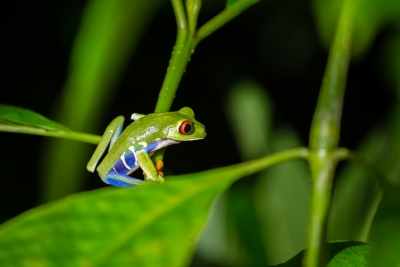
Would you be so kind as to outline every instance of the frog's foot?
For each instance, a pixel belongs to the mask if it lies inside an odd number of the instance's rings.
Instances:
[[[162,177],[164,177],[164,173],[161,171],[164,165],[163,161],[162,160],[158,160],[155,166],[155,168],[157,172],[158,175],[155,181],[158,182],[163,183],[165,179]],[[144,178],[144,180],[148,180],[146,181],[153,180],[148,177],[147,176],[145,172],[143,172]]]
[[[164,177],[164,175],[162,171],[161,171],[164,166],[164,164],[162,160],[158,160],[155,166],[157,171],[158,175]]]
[[[144,181],[152,181],[158,183],[163,183],[165,180],[163,176],[159,175],[158,175],[154,177],[156,178],[152,179],[149,177],[144,173],[143,172],[144,177]]]

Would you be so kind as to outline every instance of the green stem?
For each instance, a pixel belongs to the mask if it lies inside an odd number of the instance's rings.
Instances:
[[[9,124],[0,124],[0,131],[18,133],[38,135],[52,137],[62,138],[67,139],[84,142],[93,144],[97,144],[101,141],[101,136],[71,131],[66,131],[48,130],[34,127],[17,125]]]
[[[222,175],[221,171],[225,169],[230,172],[231,172],[234,167],[236,172],[242,172],[241,176],[247,176],[256,173],[274,165],[290,160],[297,159],[306,159],[309,155],[309,150],[303,146],[298,148],[292,149],[281,152],[276,153],[261,158],[248,161],[240,163],[235,165],[214,169],[208,171],[202,172],[206,175],[205,173],[217,172]]]
[[[316,149],[334,149],[338,146],[340,131],[340,125],[343,101],[347,75],[353,26],[353,0],[347,0],[344,4],[334,41],[331,48],[325,72],[317,105],[312,124],[310,136],[310,147]]]
[[[174,11],[176,17],[177,25],[177,38],[172,53],[171,59],[167,69],[167,73],[160,91],[159,97],[157,103],[155,110],[155,113],[165,112],[169,111],[171,106],[177,89],[186,67],[188,61],[190,56],[191,44],[193,37],[189,34],[189,30],[187,21],[183,5],[181,0],[171,0]]]
[[[334,176],[334,171],[338,162],[348,156],[346,149],[338,149],[332,153],[326,150],[320,150],[318,154],[314,152],[316,151],[310,150],[309,159],[313,181],[311,187],[311,201],[308,245],[306,255],[306,266],[312,266],[314,267],[327,265],[328,257],[326,253],[324,245],[325,243],[327,214],[329,209],[331,197],[332,184]]]
[[[309,267],[326,266],[328,258],[324,247],[326,236],[326,226],[327,216],[330,205],[332,185],[336,165],[339,160],[348,156],[348,151],[343,149],[337,149],[340,135],[340,126],[343,101],[350,55],[350,47],[353,25],[354,2],[349,0],[344,3],[333,43],[331,48],[318,102],[312,124],[310,135],[310,149],[309,160],[312,180],[309,227],[308,246],[304,261],[305,265]]]
[[[186,0],[186,8],[188,17],[188,21],[190,33],[193,36],[195,36],[197,27],[197,21],[201,6],[202,2],[202,0]]]
[[[262,158],[241,163],[237,165],[240,168],[246,168],[246,175],[250,175],[258,172],[266,168],[279,163],[294,159],[306,159],[309,155],[309,151],[306,147],[297,148],[280,152],[270,155],[266,156]]]
[[[220,13],[209,21],[207,22],[198,30],[196,35],[195,46],[203,39],[211,34],[244,11],[251,6],[260,1],[258,0],[249,0],[247,1],[241,1],[235,4],[230,7],[225,9]]]

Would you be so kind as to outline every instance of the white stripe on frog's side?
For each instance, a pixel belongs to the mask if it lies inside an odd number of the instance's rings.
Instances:
[[[127,148],[133,153],[133,154],[135,158],[135,162],[133,168],[130,168],[128,173],[126,174],[128,175],[132,173],[139,168],[138,162],[137,159],[136,152],[134,146],[131,146]]]
[[[138,166],[138,163],[136,153],[134,146],[131,146],[127,148],[134,154],[135,160],[135,164],[134,162],[135,166]],[[133,170],[137,169],[137,167],[133,167],[135,168]]]
[[[147,143],[145,142],[139,142],[138,144],[143,146],[145,149],[147,147]]]
[[[131,170],[131,169],[128,165],[125,160],[125,151],[121,156],[120,158],[122,161],[125,167],[129,170]]]
[[[159,139],[157,140],[156,138],[156,142],[157,142],[156,146],[152,151],[158,150],[165,147],[170,146],[168,145],[179,144],[180,142],[181,141],[177,141],[169,139],[165,139],[163,140]]]

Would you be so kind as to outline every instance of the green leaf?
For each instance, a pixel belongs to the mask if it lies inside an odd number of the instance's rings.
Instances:
[[[289,161],[278,165],[259,173],[254,194],[254,203],[259,221],[262,231],[261,235],[265,244],[268,262],[265,266],[282,262],[288,259],[293,255],[306,246],[307,232],[303,229],[307,229],[309,209],[309,179],[308,181],[309,170],[306,162],[298,161]],[[301,142],[295,131],[289,128],[276,130],[271,133],[271,140],[275,140],[271,145],[271,151],[280,151],[291,148],[300,146]]]
[[[59,266],[63,264],[67,266],[132,266],[133,262],[137,266],[182,266],[187,264],[197,235],[205,221],[209,206],[216,193],[225,188],[231,180],[238,177],[230,175],[222,176],[217,179],[210,179],[209,175],[198,179],[187,178],[168,182],[161,186],[147,185],[125,190],[113,188],[109,188],[75,195],[30,211],[3,225],[0,229],[0,266]]]
[[[226,115],[233,131],[235,139],[239,149],[242,159],[246,160],[266,155],[269,151],[268,148],[271,130],[272,105],[272,101],[265,88],[256,82],[251,80],[243,80],[236,83],[226,99],[225,108]]]
[[[329,261],[328,267],[365,267],[370,266],[367,261],[368,257],[372,250],[372,246],[366,243],[354,241],[343,241],[339,242],[333,242],[329,244],[330,248]],[[305,250],[303,250],[293,257],[293,258],[286,262],[281,264],[275,265],[272,267],[302,267],[302,261],[304,254]]]
[[[14,219],[0,226],[0,266],[59,266],[63,264],[67,266],[130,266],[134,263],[137,266],[186,266],[193,251],[195,240],[206,218],[210,204],[214,197],[237,179],[272,165],[291,158],[306,157],[306,149],[297,149],[228,167],[208,171],[201,173],[175,177],[168,177],[164,185],[145,185],[128,189],[108,188],[74,195],[29,211]]]
[[[8,105],[0,104],[0,121],[8,123],[18,124],[23,125],[36,127],[49,130],[68,130],[68,128],[49,119],[48,119],[41,115],[33,111],[19,107]]]

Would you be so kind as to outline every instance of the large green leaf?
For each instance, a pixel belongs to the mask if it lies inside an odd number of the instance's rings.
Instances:
[[[293,158],[304,157],[307,153],[306,149],[300,148],[232,166],[179,177],[169,177],[164,185],[145,185],[128,189],[120,189],[110,188],[78,194],[34,209],[0,226],[0,266],[86,266],[129,266],[133,263],[137,266],[182,266],[188,262],[193,249],[196,237],[204,222],[211,202],[215,196],[238,178],[254,173],[279,162]]]
[[[48,119],[41,115],[33,111],[19,107],[4,104],[0,104],[0,122],[3,122],[35,127],[44,129],[49,130],[68,130],[68,128],[49,119]]]
[[[330,248],[329,261],[328,267],[344,267],[342,266],[351,267],[365,267],[370,266],[367,261],[368,257],[372,250],[372,246],[368,244],[360,242],[352,241],[345,241],[341,242],[333,242],[329,244]],[[274,267],[301,267],[305,249],[296,255],[288,261],[282,264],[274,265]]]
[[[74,195],[53,203],[32,210],[2,225],[0,229],[0,266],[134,266],[184,266],[188,261],[197,235],[205,220],[210,203],[216,194],[239,176],[228,173],[216,177],[208,175],[198,178],[192,176],[167,182],[161,186],[147,185],[125,190],[109,188]]]

